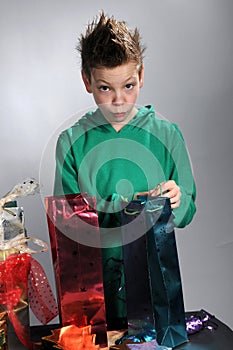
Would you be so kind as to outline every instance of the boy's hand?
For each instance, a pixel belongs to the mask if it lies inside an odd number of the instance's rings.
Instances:
[[[170,198],[171,206],[172,209],[178,208],[180,204],[181,193],[180,188],[176,183],[174,180],[168,180],[170,181],[160,183],[156,188],[149,191],[149,196],[157,196],[168,197]]]
[[[170,198],[171,206],[172,209],[178,208],[180,204],[181,193],[180,188],[176,183],[174,180],[168,180],[170,181],[160,183],[160,184],[153,189],[147,192],[140,192],[136,193],[135,198],[136,200],[137,196],[139,196],[148,195],[154,197],[160,196],[164,197],[168,197]]]

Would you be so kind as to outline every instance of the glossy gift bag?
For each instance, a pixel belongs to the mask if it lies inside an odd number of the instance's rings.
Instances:
[[[53,196],[45,198],[48,224],[57,289],[60,318],[62,326],[73,325],[80,327],[91,325],[92,332],[96,334],[96,343],[101,344],[106,343],[106,322],[104,296],[101,247],[100,246],[100,236],[97,213],[95,209],[95,200],[92,198],[85,198],[80,194],[77,195]]]
[[[22,249],[26,251],[23,252],[12,254],[13,247],[8,250],[4,250],[5,256],[5,260],[0,260],[0,314],[5,314],[8,327],[11,337],[8,338],[10,347],[11,347],[11,338],[14,337],[14,344],[20,347],[21,343],[29,349],[34,348],[30,338],[29,306],[37,318],[42,324],[46,324],[57,316],[57,305],[45,273],[41,265],[32,257],[32,253],[28,253],[29,249],[25,245],[28,239],[20,239],[16,250]],[[37,239],[34,239],[35,243],[43,242]],[[16,241],[12,243],[18,243]]]
[[[12,244],[10,243],[16,240],[23,240],[26,234],[24,226],[24,211],[22,207],[18,207],[16,201],[3,201],[3,205],[0,209],[0,312],[5,314],[5,320],[7,328],[10,331],[11,335],[15,334],[16,341],[18,346],[22,342],[25,346],[30,347],[29,320],[29,311],[27,286],[30,267],[30,262],[22,255],[18,255],[20,251],[17,247],[11,248]],[[6,346],[10,345],[10,337],[7,337]],[[9,245],[9,249],[4,249],[4,245]]]
[[[129,334],[133,334],[143,332],[147,332],[153,337],[153,329],[156,337],[158,344],[173,348],[187,341],[187,337],[181,279],[179,267],[172,212],[169,198],[157,197],[155,198],[147,198],[131,202],[122,210],[122,221],[123,249],[125,273],[125,281],[127,305],[127,313],[129,328]]]

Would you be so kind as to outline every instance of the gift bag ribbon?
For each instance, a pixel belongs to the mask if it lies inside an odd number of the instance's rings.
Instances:
[[[0,293],[0,304],[3,305],[11,305],[16,306],[18,303],[22,294],[22,290],[19,288],[17,288],[13,290],[8,292]]]
[[[0,294],[0,304],[5,305],[7,310],[9,319],[14,327],[15,332],[19,339],[26,347],[31,348],[32,346],[29,334],[29,329],[22,325],[17,316],[17,306],[23,297],[23,293],[27,294],[29,304],[34,314],[42,324],[46,324],[51,320],[58,315],[58,309],[57,304],[47,278],[42,266],[32,257],[32,253],[37,252],[23,245],[31,238],[24,238],[19,240],[17,245],[15,240],[4,245],[1,244],[0,249],[4,250],[9,249],[16,248],[23,252],[19,254],[12,254],[7,257],[6,260],[0,262],[0,283],[2,292]],[[39,251],[43,251],[46,247],[46,243],[34,238],[33,243],[38,245],[41,243],[43,248]]]

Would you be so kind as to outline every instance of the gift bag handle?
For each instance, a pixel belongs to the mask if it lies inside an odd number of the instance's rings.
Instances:
[[[142,212],[140,211],[130,211],[126,208],[124,208],[124,213],[127,215],[134,215],[139,214]],[[162,205],[160,206],[159,206],[153,209],[146,209],[146,211],[151,213],[154,212],[158,211],[164,208],[163,207]]]
[[[83,202],[82,207],[80,204],[81,209],[77,210],[74,210],[71,214],[67,214],[65,205],[66,201],[62,201],[62,215],[65,220],[70,220],[73,216],[83,214],[81,213],[88,211],[86,210],[90,210],[90,204],[85,197],[82,197],[84,204]]]

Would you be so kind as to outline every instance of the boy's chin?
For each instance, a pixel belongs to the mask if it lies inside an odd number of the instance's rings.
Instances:
[[[123,124],[127,123],[127,122],[129,119],[129,115],[125,113],[119,113],[115,114],[109,113],[105,113],[107,114],[104,114],[105,119],[107,119],[107,120],[110,124],[114,124],[118,125],[119,124]]]

